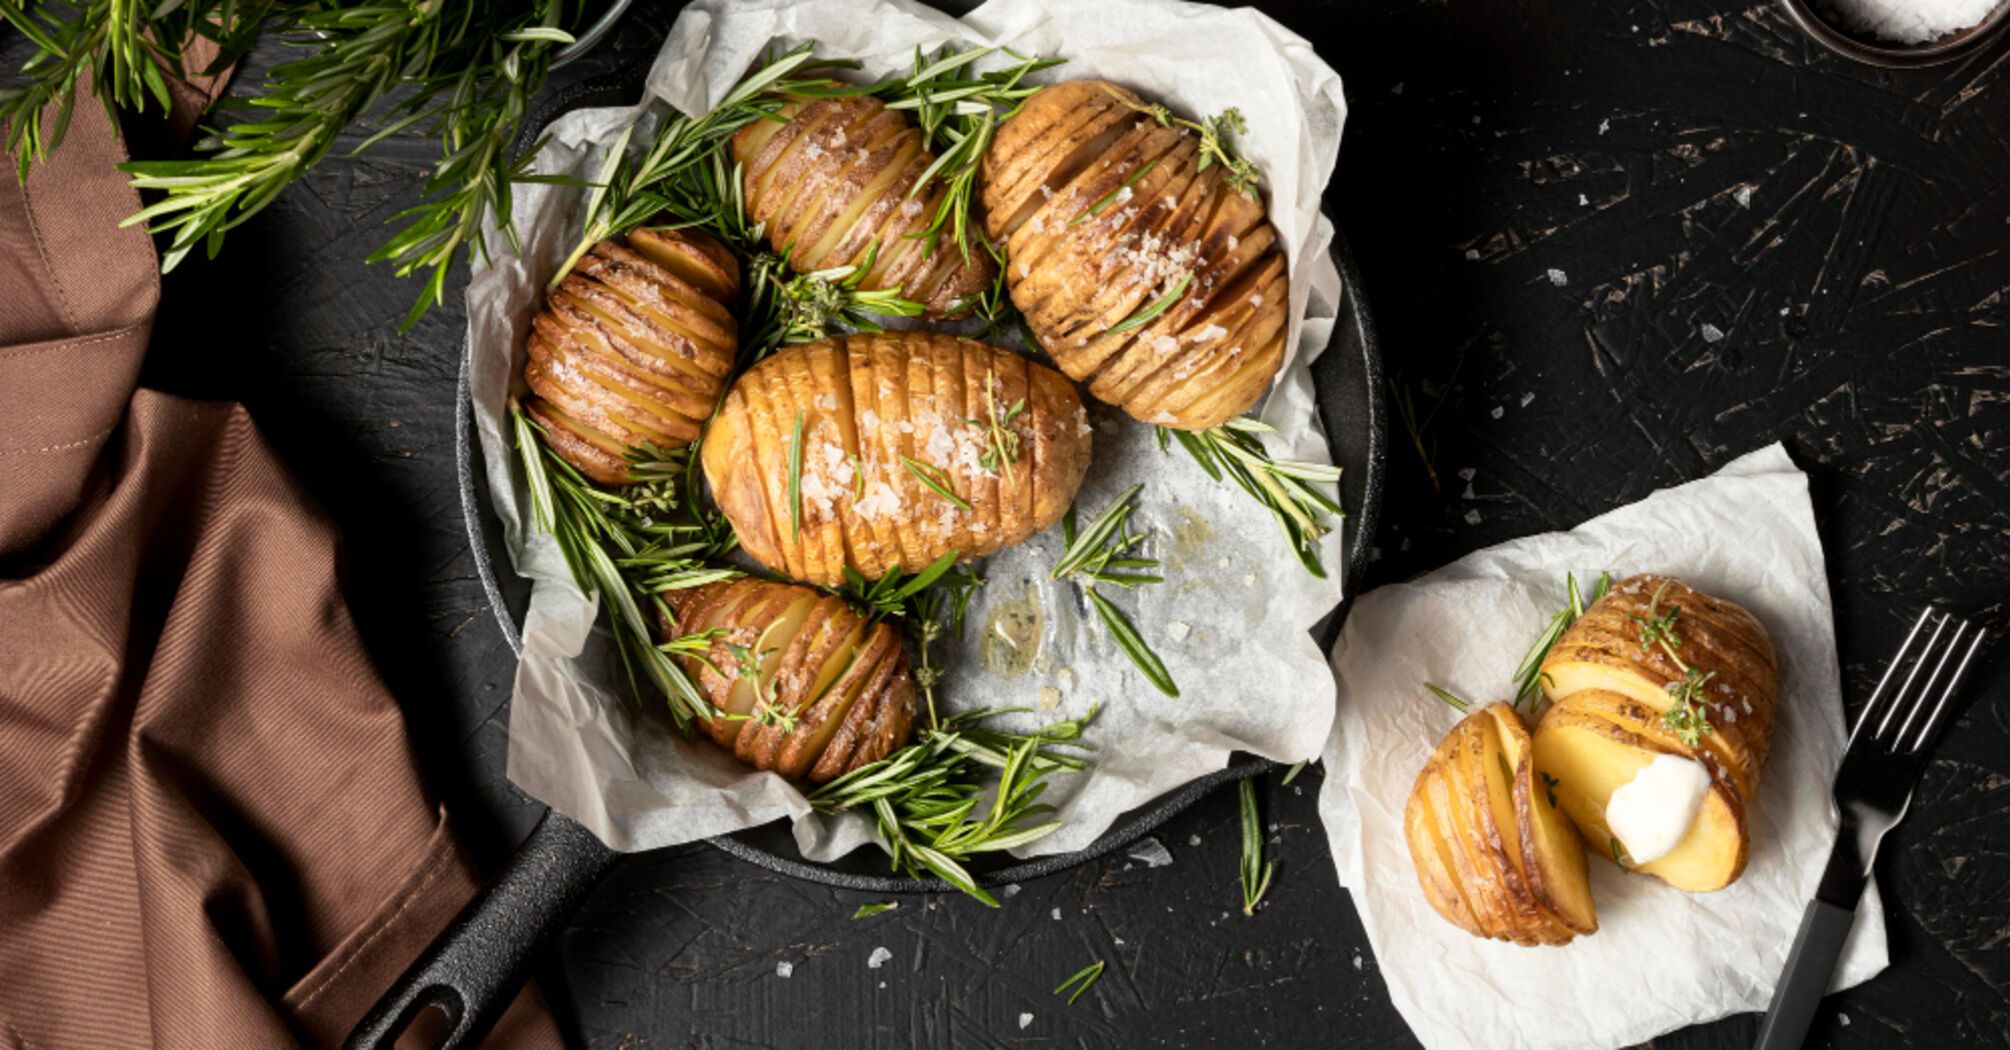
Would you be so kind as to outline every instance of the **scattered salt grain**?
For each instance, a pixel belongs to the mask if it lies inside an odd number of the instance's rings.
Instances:
[[[1464,516],[1465,522],[1470,525],[1477,525],[1481,523],[1483,519],[1482,514],[1476,509],[1468,511]]]
[[[1588,194],[1580,193],[1578,196],[1578,205],[1581,207],[1589,206]]]
[[[1062,910],[1058,907],[1052,908],[1051,916],[1054,921],[1060,921],[1062,918]]]
[[[1740,185],[1733,192],[1734,199],[1741,207],[1749,208],[1753,189],[1751,185]]]
[[[779,978],[786,979],[792,977],[793,971],[793,963],[785,960],[776,962],[775,974]]]
[[[1037,690],[1036,701],[1039,708],[1043,710],[1053,710],[1058,707],[1061,699],[1061,692],[1053,686],[1042,686]]]
[[[1166,633],[1174,643],[1185,641],[1191,630],[1190,625],[1182,621],[1172,621],[1167,624]]]
[[[877,969],[892,958],[892,952],[883,946],[873,948],[868,958],[867,965],[869,969]]]
[[[1700,326],[1700,333],[1705,343],[1713,344],[1725,338],[1725,333],[1713,324],[1705,322]]]
[[[1525,392],[1520,401],[1520,406],[1525,408],[1532,403],[1536,396],[1534,392]]]
[[[1494,406],[1490,412],[1491,418],[1499,420],[1504,417],[1505,411],[1504,406]]]
[[[1005,885],[1002,890],[1002,896],[1008,899],[1015,896],[1021,891],[1022,887],[1016,883]]]
[[[1145,864],[1149,868],[1156,868],[1171,865],[1174,859],[1167,848],[1155,837],[1146,837],[1134,845],[1127,853],[1130,858]]]
[[[1458,476],[1463,480],[1471,481],[1476,477],[1476,469],[1472,467],[1462,467],[1457,472]]]
[[[1201,836],[1197,834],[1191,834],[1189,840],[1189,846],[1194,847],[1200,846],[1202,842]]]
[[[1461,494],[1461,498],[1468,500],[1472,500],[1477,498],[1475,489],[1472,483],[1468,483]]]
[[[1364,961],[1361,955],[1357,954],[1352,957],[1352,967],[1358,971],[1363,969],[1364,965]]]
[[[1850,1016],[1845,1013],[1838,1013],[1838,1022],[1840,1026],[1847,1027],[1851,1022]]]
[[[1610,120],[1609,119],[1602,119],[1597,130],[1599,135],[1604,135],[1610,130]]]
[[[1478,250],[1469,248],[1465,251],[1464,256],[1467,260],[1477,261],[1481,257]]]
[[[1558,287],[1565,286],[1568,282],[1567,274],[1562,269],[1554,268],[1547,269],[1547,276],[1551,284]]]
[[[1021,1012],[1018,1017],[1018,1026],[1021,1030],[1025,1030],[1030,1026],[1034,1019],[1034,1014],[1030,1012]]]

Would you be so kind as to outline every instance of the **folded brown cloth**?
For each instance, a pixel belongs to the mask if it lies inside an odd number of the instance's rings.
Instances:
[[[114,166],[124,153],[96,102],[79,98],[67,142],[23,184],[0,175],[0,767],[0,1048],[334,1046],[474,891],[472,870],[415,774],[399,710],[369,665],[336,584],[334,535],[237,405],[192,402],[133,388],[159,294],[154,248],[144,231],[116,227],[139,203]],[[500,1022],[489,1045],[562,1046],[548,1012],[533,989]]]

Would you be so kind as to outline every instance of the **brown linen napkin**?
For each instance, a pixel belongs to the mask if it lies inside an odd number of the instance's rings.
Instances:
[[[124,153],[99,105],[81,98],[66,143],[25,182],[0,176],[0,1048],[334,1046],[475,889],[472,869],[414,772],[399,710],[369,665],[336,584],[334,535],[237,405],[193,402],[133,388],[159,296],[155,254],[146,233],[116,227],[139,203],[115,167]],[[543,1001],[530,990],[505,1014],[489,1045],[562,1046]]]

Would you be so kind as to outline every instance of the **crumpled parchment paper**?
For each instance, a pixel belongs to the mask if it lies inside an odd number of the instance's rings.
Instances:
[[[1160,453],[1150,427],[1094,405],[1094,460],[1077,505],[1090,516],[1134,481],[1147,484],[1134,521],[1153,532],[1146,553],[1164,560],[1166,582],[1111,596],[1160,655],[1182,689],[1178,699],[1160,695],[1112,643],[1074,586],[1046,579],[1060,548],[1058,528],[984,563],[988,583],[970,609],[964,637],[946,648],[945,709],[1051,704],[1017,719],[1028,725],[1101,709],[1086,738],[1098,748],[1093,773],[1054,776],[1047,791],[1065,827],[1021,850],[1030,856],[1084,847],[1124,812],[1225,763],[1234,749],[1292,762],[1316,755],[1332,721],[1333,686],[1308,629],[1338,602],[1342,555],[1337,529],[1323,541],[1330,578],[1316,581],[1301,569],[1267,511],[1227,484],[1211,481],[1182,452]],[[907,0],[824,0],[742,3],[700,0],[680,14],[648,78],[648,99],[633,107],[578,111],[554,123],[537,169],[591,177],[606,145],[630,122],[653,126],[664,103],[688,111],[710,109],[766,51],[816,39],[820,55],[861,60],[868,78],[909,71],[915,47],[992,45],[1070,60],[1035,79],[1110,77],[1193,116],[1238,106],[1250,125],[1236,143],[1263,170],[1270,214],[1288,251],[1295,349],[1262,413],[1280,432],[1266,437],[1277,456],[1329,462],[1317,421],[1308,366],[1330,337],[1342,291],[1319,198],[1336,161],[1344,108],[1339,79],[1306,42],[1257,12],[1159,0],[1080,4],[1059,0],[993,0],[960,21]],[[869,839],[864,819],[815,816],[797,790],[776,776],[750,771],[713,747],[674,736],[653,697],[643,706],[628,698],[595,604],[580,595],[550,539],[531,528],[508,434],[506,397],[519,388],[523,337],[546,280],[577,237],[583,193],[576,188],[521,185],[515,203],[521,249],[477,266],[468,291],[472,396],[490,483],[513,563],[534,582],[512,707],[508,774],[521,788],[591,828],[617,850],[652,849],[789,817],[808,856],[827,860]],[[998,615],[1035,609],[1043,619],[1037,651],[1008,654],[986,636]]]
[[[1565,532],[1528,537],[1483,550],[1420,578],[1362,594],[1351,610],[1332,657],[1341,692],[1319,805],[1341,881],[1352,893],[1395,1004],[1423,1043],[1434,1050],[1591,1050],[1634,1044],[1685,1025],[1764,1007],[1829,854],[1838,822],[1829,787],[1845,746],[1843,711],[1826,571],[1804,476],[1777,444],[1747,455],[1707,478],[1662,491]],[[1415,776],[1442,735],[1462,716],[1422,689],[1428,679],[1477,704],[1511,697],[1513,669],[1554,610],[1565,605],[1565,572],[1588,584],[1600,573],[1664,572],[1746,606],[1766,625],[1778,651],[1781,687],[1771,753],[1747,813],[1751,834],[1748,868],[1731,887],[1709,894],[1686,894],[1593,857],[1589,861],[1600,929],[1563,947],[1527,948],[1473,937],[1436,915],[1422,893],[1405,841],[1401,819]],[[1881,905],[1874,885],[1867,888],[1834,988],[1866,981],[1888,963]]]

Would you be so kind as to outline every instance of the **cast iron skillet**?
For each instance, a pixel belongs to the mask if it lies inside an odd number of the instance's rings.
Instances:
[[[587,892],[620,856],[582,826],[559,813],[547,813],[492,885],[477,895],[393,986],[350,1035],[346,1047],[389,1050],[408,1031],[443,1047],[476,1046],[527,978],[534,953],[582,902]],[[1364,563],[1382,498],[1386,439],[1380,354],[1354,262],[1343,240],[1337,239],[1332,251],[1344,283],[1343,301],[1332,341],[1313,367],[1318,403],[1335,462],[1341,465],[1345,563],[1340,570],[1349,595]],[[516,612],[527,602],[528,585],[512,573],[499,580],[500,526],[491,513],[473,431],[467,346],[463,347],[456,435],[461,503],[480,578],[509,645],[521,652]],[[1221,770],[1200,778],[1123,816],[1102,836],[1081,852],[1017,861],[1007,857],[971,868],[979,884],[996,886],[1054,874],[1127,847],[1220,785],[1265,773],[1275,763],[1242,754]],[[888,876],[884,855],[863,849],[829,864],[802,859],[785,822],[707,840],[725,852],[783,875],[871,893],[954,892],[941,880]],[[639,95],[643,67],[637,66],[557,94],[527,124],[535,130],[576,106],[627,103]],[[1338,609],[1313,630],[1323,647],[1329,647],[1339,627]]]

